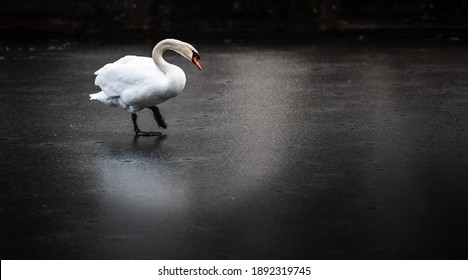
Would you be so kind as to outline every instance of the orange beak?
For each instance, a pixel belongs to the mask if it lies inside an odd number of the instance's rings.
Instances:
[[[199,62],[199,58],[196,56],[195,55],[192,59],[192,62],[200,69],[198,70],[202,70],[202,68]]]

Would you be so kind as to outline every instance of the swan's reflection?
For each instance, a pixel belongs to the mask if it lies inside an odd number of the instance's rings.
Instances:
[[[186,213],[190,205],[185,191],[187,182],[179,179],[172,171],[173,162],[169,160],[159,151],[166,138],[160,138],[136,138],[102,143],[102,157],[96,157],[95,167],[99,175],[99,184],[101,188],[100,214],[102,217],[104,234],[100,243],[109,256],[115,257],[122,253],[119,244],[131,246],[128,250],[135,250],[137,254],[145,251],[144,241],[150,246],[156,246],[153,251],[170,251],[164,247],[172,243],[172,236],[183,226]]]
[[[154,139],[143,139],[135,137],[130,143],[124,144],[125,140],[102,144],[104,157],[98,158],[97,164],[101,183],[106,194],[102,199],[110,204],[114,204],[113,210],[124,212],[139,209],[138,211],[170,211],[179,212],[185,204],[180,202],[185,201],[184,195],[179,187],[181,183],[174,183],[172,176],[167,176],[169,171],[167,159],[164,159],[160,152],[159,148],[165,140],[165,136]]]

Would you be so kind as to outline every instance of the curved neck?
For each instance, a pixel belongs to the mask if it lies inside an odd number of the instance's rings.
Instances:
[[[166,62],[162,56],[165,51],[168,50],[172,50],[180,54],[180,45],[182,42],[178,40],[172,39],[166,39],[161,41],[155,46],[153,50],[152,57],[154,61],[158,68],[162,70],[165,74],[169,74],[167,73],[176,66]]]
[[[182,69],[175,65],[169,63],[165,61],[162,55],[167,50],[172,50],[180,54],[180,49],[178,45],[181,42],[173,39],[167,39],[158,43],[153,49],[152,58],[158,69],[159,69],[166,75],[169,86],[173,92],[178,93],[182,91],[185,85],[186,79],[185,74]]]
[[[152,58],[157,67],[166,74],[169,72],[172,65],[164,60],[163,56],[162,56],[165,51],[169,49],[167,45],[163,44],[157,44],[154,48],[152,54]]]

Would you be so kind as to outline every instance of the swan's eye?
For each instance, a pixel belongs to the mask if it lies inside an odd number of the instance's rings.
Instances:
[[[192,60],[196,58],[198,61],[200,58],[199,54],[193,51]]]

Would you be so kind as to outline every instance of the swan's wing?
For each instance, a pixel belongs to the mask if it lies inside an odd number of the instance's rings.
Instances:
[[[107,64],[103,67],[98,70],[93,74],[97,75],[100,74],[103,68],[104,69],[107,65],[111,64],[115,65],[120,64],[127,64],[129,65],[134,64],[147,67],[152,67],[156,68],[156,66],[154,63],[153,59],[149,57],[144,57],[132,55],[128,55],[124,57],[123,57],[116,61],[112,63]]]
[[[164,73],[159,70],[155,65],[149,65],[134,63],[113,63],[103,66],[98,72],[95,80],[95,84],[100,87],[105,94],[112,98],[119,97],[123,95],[129,96],[148,94],[157,91],[164,90],[165,86],[166,86]]]

